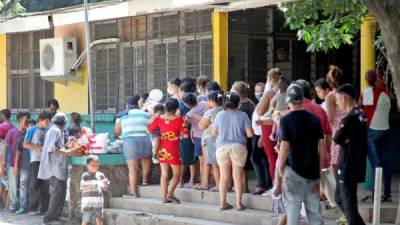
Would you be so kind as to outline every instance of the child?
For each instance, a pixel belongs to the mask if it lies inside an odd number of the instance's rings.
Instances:
[[[30,176],[30,154],[29,149],[24,148],[23,145],[24,140],[26,135],[25,134],[18,140],[17,151],[15,161],[14,169],[18,170],[19,177],[20,179],[19,197],[20,202],[19,206],[20,206],[19,210],[17,210],[16,214],[26,214],[29,209],[28,200],[29,196]],[[32,120],[29,120],[28,124],[28,128],[30,128],[36,125],[36,121]]]
[[[275,117],[278,117],[278,121],[279,119],[279,113],[288,109],[288,103],[286,103],[286,91],[289,85],[290,85],[290,81],[283,77],[281,77],[278,82],[276,86],[278,90],[277,94],[273,97],[270,104],[270,108],[272,109],[272,118],[276,120],[277,118]],[[270,137],[270,140],[275,142],[276,141],[277,129],[277,125],[278,124],[274,123]]]
[[[79,154],[80,155],[81,155],[86,152],[87,154],[88,152],[81,138],[82,136],[82,131],[81,127],[77,126],[71,126],[68,130],[68,140],[66,146],[69,149],[77,149]]]
[[[152,135],[153,149],[153,163],[158,163],[157,154],[160,148],[160,135],[161,137],[160,130],[158,129],[154,131]],[[159,117],[165,113],[165,109],[164,106],[165,105],[159,104],[155,106],[153,112],[154,110],[153,120]]]
[[[175,115],[179,107],[179,101],[173,98],[169,98],[165,104],[165,108],[166,114],[156,117],[151,123],[148,128],[148,132],[151,133],[159,129],[161,134],[160,139],[160,149],[156,152],[160,163],[161,171],[161,176],[160,180],[162,192],[162,203],[181,203],[174,195],[174,192],[180,180],[181,172],[181,164],[179,148],[180,135],[183,129],[184,121],[182,117]],[[173,177],[170,182],[170,188],[168,191],[169,166],[172,169]]]
[[[99,172],[99,158],[94,155],[88,155],[86,162],[88,171],[83,173],[81,178],[80,189],[82,192],[82,201],[81,205],[82,215],[82,225],[85,225],[91,222],[92,218],[94,217],[96,221],[96,225],[103,225],[102,219],[103,215],[104,199],[103,192],[108,188],[109,182],[103,173]]]

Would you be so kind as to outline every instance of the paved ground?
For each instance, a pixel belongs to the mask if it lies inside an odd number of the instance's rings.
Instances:
[[[9,213],[5,211],[0,211],[0,225],[38,225],[42,224],[42,217],[34,216],[28,216],[27,214],[23,215],[17,215]]]

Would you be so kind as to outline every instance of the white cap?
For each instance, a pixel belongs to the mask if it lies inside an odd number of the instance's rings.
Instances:
[[[161,101],[163,97],[163,94],[161,90],[157,89],[154,89],[150,91],[149,95],[149,99],[157,102]]]

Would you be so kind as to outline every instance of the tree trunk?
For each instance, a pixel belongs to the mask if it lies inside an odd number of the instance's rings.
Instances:
[[[375,18],[381,30],[381,33],[383,37],[387,54],[387,58],[391,72],[394,87],[398,104],[400,103],[400,19],[399,0],[363,0],[364,3]]]

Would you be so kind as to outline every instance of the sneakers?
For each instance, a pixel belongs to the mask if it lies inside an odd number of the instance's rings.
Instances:
[[[14,214],[18,211],[15,209],[10,209],[9,212],[13,214]]]
[[[267,197],[271,196],[275,189],[275,187],[274,187],[270,189],[269,190],[264,192],[262,195],[262,196]]]
[[[16,214],[21,215],[26,213],[25,209],[24,208],[20,208],[17,212],[16,210]]]

